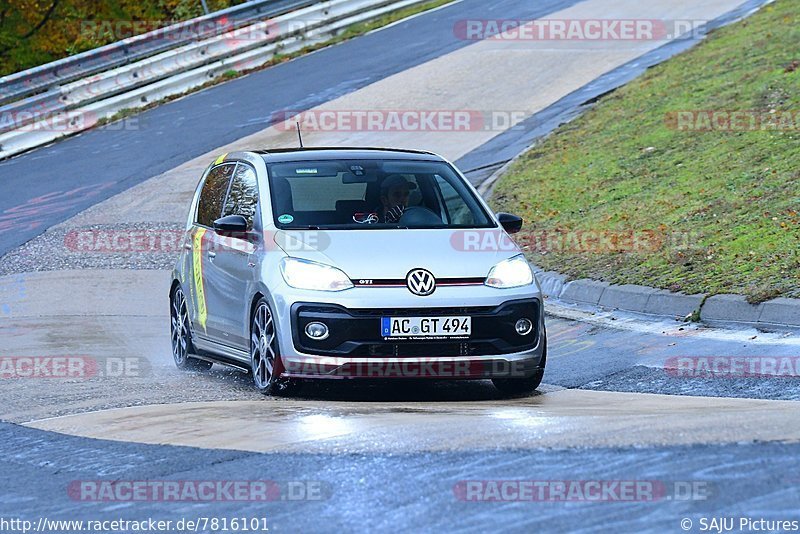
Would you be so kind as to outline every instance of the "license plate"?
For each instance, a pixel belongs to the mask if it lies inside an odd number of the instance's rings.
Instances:
[[[426,339],[437,338],[441,339],[458,338],[468,338],[471,333],[471,316],[453,316],[449,317],[382,317],[381,334],[383,338],[404,338],[409,339],[422,338]]]

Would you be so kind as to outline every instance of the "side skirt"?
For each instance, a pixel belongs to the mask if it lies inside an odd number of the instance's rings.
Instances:
[[[211,340],[195,334],[192,341],[197,351],[196,357],[204,360],[229,366],[250,373],[250,357],[249,353],[240,349],[223,345]]]

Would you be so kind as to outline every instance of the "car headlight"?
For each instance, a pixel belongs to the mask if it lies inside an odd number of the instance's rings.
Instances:
[[[485,281],[485,285],[497,288],[510,288],[528,285],[533,282],[533,274],[527,261],[523,255],[518,255],[501,262],[492,267]]]
[[[311,261],[287,257],[282,260],[280,267],[283,278],[289,286],[299,289],[327,291],[339,291],[352,288],[353,284],[344,272],[334,267]]]

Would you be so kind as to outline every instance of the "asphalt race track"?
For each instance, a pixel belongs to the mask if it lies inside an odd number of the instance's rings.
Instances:
[[[515,116],[515,122],[464,132],[306,132],[306,145],[380,145],[430,149],[475,167],[496,164],[498,138],[513,136],[513,128],[603,76],[659,48],[665,42],[472,42],[458,39],[452,27],[462,19],[600,18],[713,20],[739,7],[741,0],[672,0],[496,1],[463,0],[356,39],[197,93],[140,114],[136,129],[107,128],[88,132],[0,163],[0,327],[0,356],[58,358],[94,367],[88,378],[3,378],[0,390],[0,434],[4,455],[0,478],[0,518],[109,520],[261,517],[277,533],[381,530],[465,531],[505,530],[698,532],[702,517],[797,519],[800,475],[800,380],[793,378],[695,378],[675,372],[676,358],[737,357],[743,361],[798,356],[797,332],[711,329],[695,325],[548,303],[548,365],[542,388],[531,397],[503,398],[489,382],[401,381],[333,381],[307,384],[297,398],[262,397],[252,388],[250,377],[217,365],[208,373],[185,373],[175,369],[170,350],[167,293],[176,250],[112,253],[76,248],[70,237],[83,230],[168,232],[181,228],[196,181],[209,162],[232,149],[294,146],[296,134],[272,123],[273,112],[284,110],[465,109]],[[660,488],[655,497],[616,502],[522,502],[470,499],[469,481],[640,481]],[[189,502],[155,498],[131,501],[86,497],[80,484],[114,481],[223,481],[271,481],[281,490],[268,501]]]

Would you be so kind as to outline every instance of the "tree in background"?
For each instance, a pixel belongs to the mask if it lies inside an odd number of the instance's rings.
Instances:
[[[203,11],[200,0],[0,0],[0,75],[5,75],[39,65],[119,40],[120,36],[114,30],[120,22],[141,21],[148,23],[137,26],[146,30],[202,15]],[[240,3],[244,0],[208,0],[209,10],[218,10]],[[133,28],[136,35],[136,25],[123,26]]]

